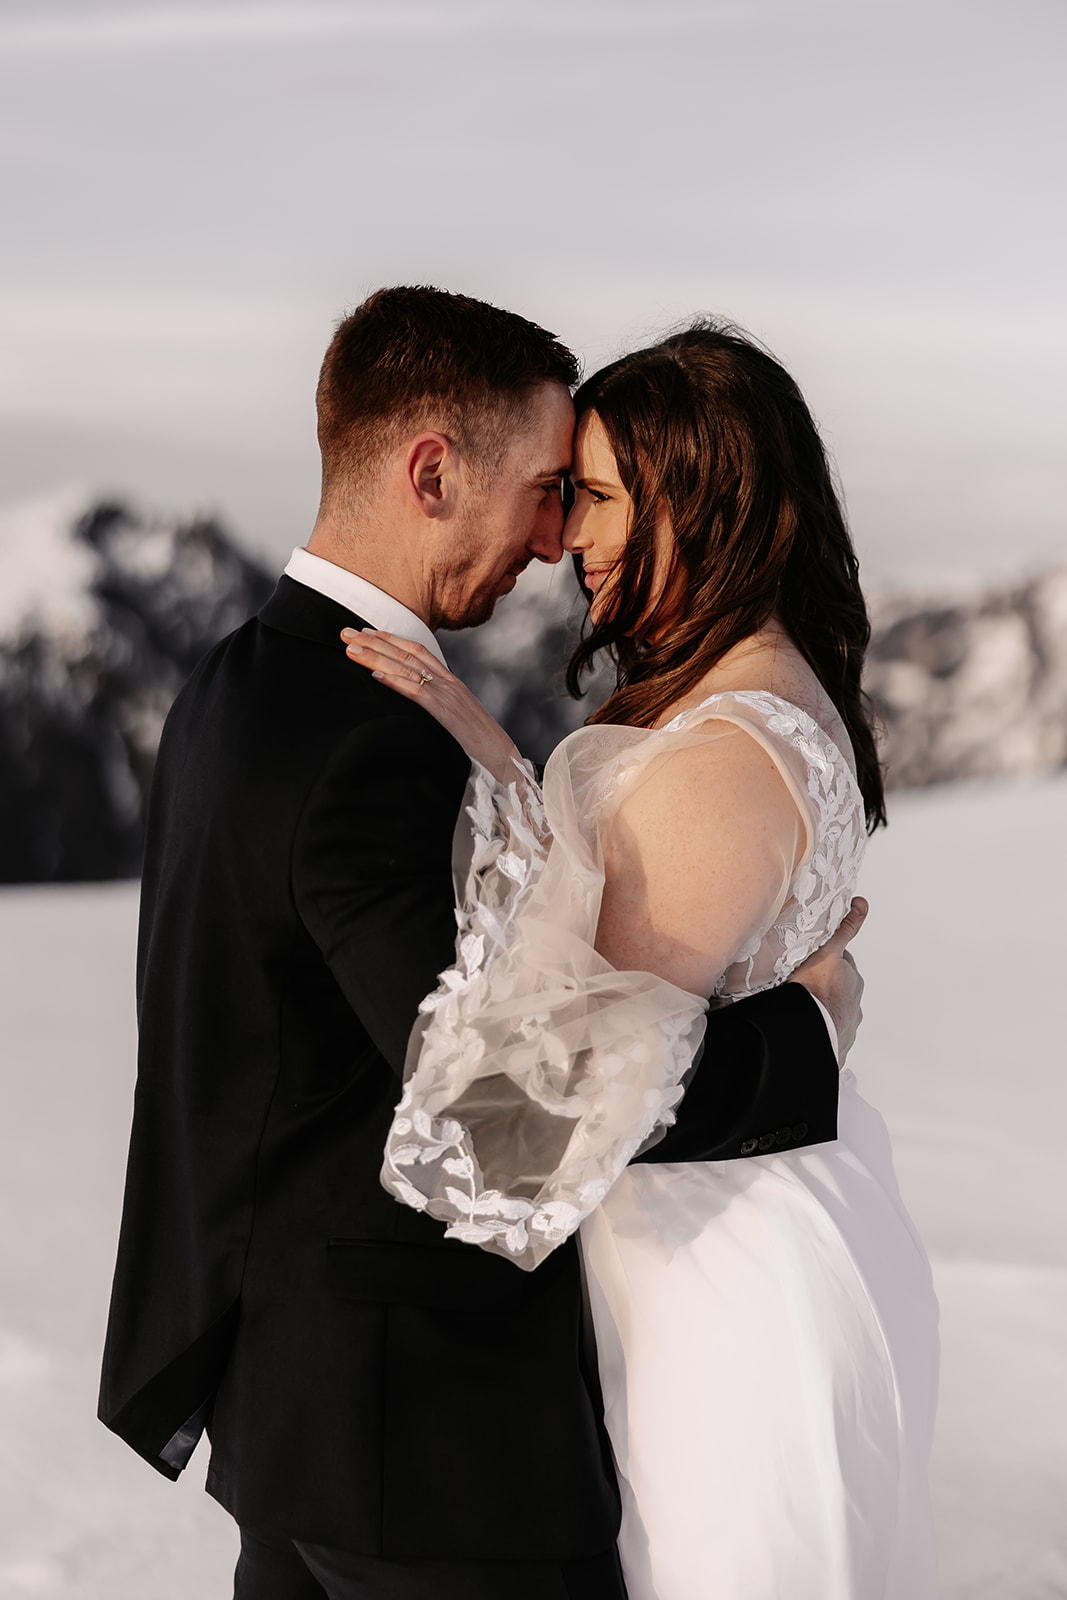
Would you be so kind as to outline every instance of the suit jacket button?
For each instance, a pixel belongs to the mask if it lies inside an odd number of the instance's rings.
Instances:
[[[808,1130],[808,1126],[806,1122],[801,1122],[793,1126],[792,1131],[792,1136],[793,1140],[798,1141],[802,1140],[807,1136]]]
[[[775,1134],[766,1134],[761,1136],[758,1142],[760,1151],[766,1151],[773,1147],[775,1143]]]
[[[789,1143],[792,1137],[792,1130],[788,1125],[776,1131],[775,1141],[778,1146],[784,1146]]]
[[[740,1147],[740,1155],[747,1156],[755,1152],[758,1146],[758,1140],[751,1138],[744,1141]]]

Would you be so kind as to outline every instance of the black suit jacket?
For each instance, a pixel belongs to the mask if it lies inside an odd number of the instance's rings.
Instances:
[[[338,636],[351,612],[285,577],[262,612],[208,654],[177,699],[164,730],[150,811],[138,960],[139,1066],[126,1195],[103,1372],[100,1417],[164,1474],[177,1477],[206,1421],[212,1441],[208,1488],[245,1526],[386,1557],[579,1559],[610,1546],[618,1527],[618,1500],[604,1429],[574,1239],[532,1273],[443,1236],[442,1225],[395,1202],[378,1182],[383,1150],[416,1007],[453,955],[455,928],[450,846],[469,767],[461,748],[430,717],[348,662]],[[645,1160],[710,1159],[836,1136],[837,1069],[817,1007],[796,985],[710,1014],[715,1064],[697,1071],[676,1126]]]

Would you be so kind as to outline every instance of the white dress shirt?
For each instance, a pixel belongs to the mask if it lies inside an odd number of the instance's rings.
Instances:
[[[812,993],[812,997],[823,1017],[836,1059],[840,1068],[841,1062],[839,1038],[835,1024],[826,1006]]]
[[[352,571],[299,547],[294,549],[285,570],[286,575],[352,611],[374,627],[422,645],[444,665],[448,665],[434,634],[424,622],[399,601]]]

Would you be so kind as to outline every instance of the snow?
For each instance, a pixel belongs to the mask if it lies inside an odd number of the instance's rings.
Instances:
[[[856,953],[867,980],[864,1030],[850,1063],[893,1130],[903,1188],[933,1256],[943,1311],[943,1391],[934,1475],[946,1600],[1054,1600],[1067,1592],[1067,1243],[1060,1149],[1067,1124],[1067,1073],[1063,1072],[1061,956],[1055,934],[1067,890],[1067,857],[1059,841],[1067,815],[1067,777],[1040,782],[972,786],[893,796],[891,828],[873,843],[863,885],[874,907]],[[79,1600],[173,1600],[226,1594],[236,1546],[233,1526],[202,1490],[204,1452],[176,1486],[159,1477],[95,1422],[95,1386],[120,1202],[133,1073],[132,973],[137,887],[117,885],[0,891],[0,1014],[3,1018],[0,1227],[4,1266],[0,1321],[0,1596]]]
[[[856,954],[866,978],[865,1023],[854,1064],[864,1092],[887,1114],[903,1189],[933,1257],[943,1313],[943,1381],[934,1480],[946,1600],[1049,1600],[1067,1594],[1067,1223],[1062,1144],[1067,1123],[1062,950],[1056,935],[1067,894],[1067,778],[981,785],[893,795],[891,829],[873,842],[863,883],[873,909]]]
[[[23,499],[0,509],[0,567],[5,577],[0,589],[0,643],[16,644],[37,630],[54,636],[68,657],[76,658],[99,622],[99,606],[91,591],[101,563],[96,552],[77,536],[77,523],[91,502],[85,489],[73,487]]]

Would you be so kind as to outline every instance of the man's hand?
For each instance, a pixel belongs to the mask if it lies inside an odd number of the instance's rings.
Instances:
[[[855,1040],[862,1017],[861,1004],[864,983],[846,946],[861,929],[869,910],[868,902],[860,896],[852,900],[850,910],[831,938],[796,969],[789,981],[801,983],[828,1009],[838,1033],[839,1061],[842,1066]]]

